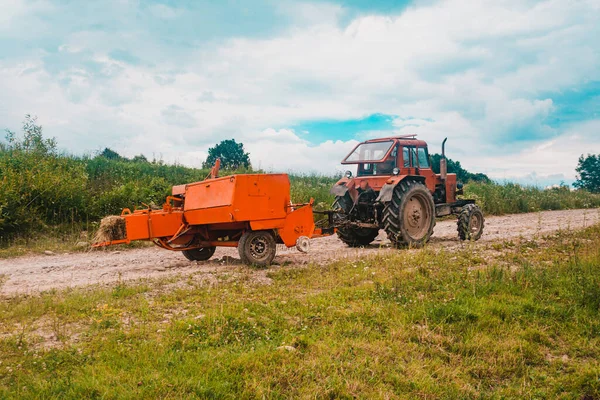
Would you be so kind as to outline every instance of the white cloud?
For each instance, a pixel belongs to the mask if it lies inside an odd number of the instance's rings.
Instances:
[[[534,185],[541,184],[557,183],[561,180],[572,182],[576,175],[575,169],[579,158],[582,154],[595,153],[600,150],[600,120],[593,120],[582,123],[578,123],[570,127],[562,134],[554,138],[532,146],[519,147],[519,144],[514,144],[519,151],[513,154],[494,153],[492,157],[474,153],[471,158],[465,158],[463,165],[470,169],[484,172],[494,179],[501,180],[511,180]]]
[[[188,113],[181,107],[173,104],[169,106],[165,109],[160,112],[166,124],[184,128],[192,128],[198,125],[194,117]]]
[[[437,152],[444,137],[448,137],[449,156],[460,160],[464,166],[500,177],[555,173],[558,165],[566,176],[572,176],[574,153],[587,151],[592,131],[581,128],[580,139],[565,147],[551,143],[575,133],[547,126],[546,119],[556,110],[551,95],[600,78],[600,18],[597,0],[525,2],[516,0],[482,1],[451,0],[411,6],[399,15],[358,17],[342,26],[343,7],[325,3],[277,2],[279,13],[297,18],[293,28],[268,38],[239,38],[207,42],[195,37],[182,48],[149,35],[153,26],[136,26],[127,32],[84,28],[65,36],[58,48],[65,66],[52,72],[47,60],[49,50],[39,50],[20,60],[0,59],[0,120],[14,130],[25,113],[37,113],[48,134],[58,137],[60,144],[77,153],[111,147],[128,156],[142,153],[198,165],[210,145],[229,137],[245,143],[255,165],[276,170],[300,170],[333,171],[355,142],[351,140],[310,144],[311,135],[292,131],[290,127],[307,120],[360,118],[376,112],[399,116],[395,123],[397,133],[418,133]],[[2,18],[12,21],[31,11],[15,0]],[[137,2],[112,5],[120,20],[136,14]],[[142,61],[134,64],[115,60],[108,53],[123,48]],[[161,17],[174,18],[182,11],[156,4],[150,9]],[[549,163],[555,152],[561,152],[565,163]],[[35,12],[45,12],[41,5]]]
[[[0,14],[0,28],[6,29],[11,27],[7,25],[13,23],[19,18],[24,16],[33,11],[40,11],[48,8],[48,3],[41,1],[29,2],[25,0],[4,0],[1,7],[2,11]]]
[[[281,14],[286,15],[293,18],[297,25],[302,26],[307,26],[327,24],[329,25],[336,24],[338,20],[343,14],[343,9],[340,5],[325,3],[302,2],[281,0],[275,3],[274,5]]]
[[[353,140],[345,141],[326,141],[317,145],[313,145],[297,136],[293,131],[285,129],[278,130],[267,129],[255,136],[252,141],[246,142],[245,147],[251,154],[251,161],[254,167],[270,171],[313,172],[324,174],[331,174],[348,169],[339,163],[358,142]]]

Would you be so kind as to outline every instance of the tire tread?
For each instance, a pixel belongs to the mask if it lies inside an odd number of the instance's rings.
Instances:
[[[475,204],[466,204],[462,209],[458,217],[457,222],[457,229],[460,240],[464,241],[468,240],[472,240],[476,241],[480,238],[483,232],[485,221],[483,214],[479,206]],[[474,213],[479,213],[482,219],[482,224],[481,229],[475,237],[471,237],[469,222],[471,218]]]
[[[385,205],[382,219],[384,228],[388,236],[388,238],[395,246],[400,247],[410,245],[421,245],[425,243],[433,233],[433,228],[435,225],[435,207],[431,194],[424,184],[411,180],[402,180],[394,189],[391,201]],[[426,191],[428,196],[432,213],[430,226],[427,233],[424,238],[416,241],[411,239],[408,235],[403,233],[403,223],[400,217],[400,211],[407,194],[415,190]]]

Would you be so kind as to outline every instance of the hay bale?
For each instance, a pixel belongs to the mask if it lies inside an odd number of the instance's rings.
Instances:
[[[125,219],[119,216],[108,216],[101,220],[99,228],[95,234],[94,239],[94,243],[102,243],[111,241],[116,240],[121,240],[126,238],[126,224]]]

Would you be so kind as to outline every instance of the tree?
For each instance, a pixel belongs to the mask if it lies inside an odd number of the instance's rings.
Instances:
[[[488,176],[482,173],[472,173],[464,169],[461,165],[459,161],[455,161],[451,159],[447,158],[447,167],[448,173],[453,173],[457,174],[457,180],[461,182],[466,182],[470,181],[483,182],[487,183],[491,181]],[[432,154],[431,157],[432,168],[435,173],[440,173],[439,169],[441,156],[440,154]]]
[[[23,123],[23,136],[22,141],[16,134],[16,133],[6,129],[6,138],[8,145],[2,147],[17,151],[23,151],[29,153],[35,153],[41,155],[55,154],[57,151],[57,143],[55,138],[45,139],[42,133],[42,126],[37,124],[37,117],[26,114]]]
[[[583,154],[579,158],[576,170],[578,174],[576,182],[574,184],[575,188],[584,189],[594,193],[600,193],[600,155],[595,155],[589,154],[585,158]]]
[[[215,163],[217,158],[221,158],[221,168],[228,169],[251,168],[249,156],[249,153],[244,151],[244,147],[242,143],[236,143],[235,139],[222,140],[220,143],[208,150],[208,156],[206,160],[203,164],[203,168],[211,168]]]
[[[135,162],[144,163],[148,163],[148,161],[146,157],[142,154],[141,154],[133,157],[131,161]]]
[[[123,157],[116,152],[111,149],[107,148],[105,148],[100,154],[99,152],[99,156],[111,160],[123,160]]]

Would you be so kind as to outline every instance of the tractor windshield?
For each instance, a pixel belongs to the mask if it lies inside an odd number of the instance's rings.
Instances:
[[[393,141],[383,141],[379,142],[363,143],[357,146],[352,153],[347,156],[343,161],[344,163],[381,162],[390,150],[394,143]]]

